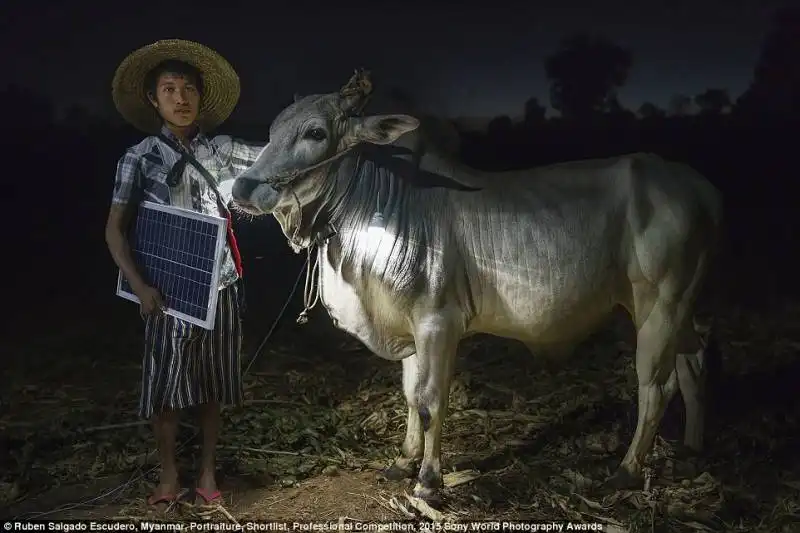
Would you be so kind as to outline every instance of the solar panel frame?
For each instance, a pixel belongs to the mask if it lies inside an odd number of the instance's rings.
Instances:
[[[164,313],[212,331],[215,323],[221,265],[226,242],[227,219],[173,206],[144,201],[139,206],[129,242],[136,264],[144,278],[162,293],[166,307]],[[198,224],[209,224],[207,233],[202,233],[213,242],[192,242],[198,253],[205,251],[202,255],[176,248],[176,243],[165,243],[160,239],[151,239],[146,230],[159,225],[169,224],[176,233],[168,236],[179,243],[196,238]],[[127,300],[140,303],[139,299],[133,292],[121,269],[118,274],[116,295]],[[194,291],[194,302],[188,302],[180,297],[179,291]],[[180,227],[167,223],[167,218],[172,222],[183,219]],[[199,311],[195,314],[187,312],[187,305]],[[176,262],[175,253],[187,260]],[[159,253],[153,246],[157,244],[165,253]],[[197,281],[196,277],[203,277],[205,282]],[[152,264],[155,260],[163,269]],[[207,257],[210,251],[213,250],[213,257]],[[205,269],[198,265],[204,261]],[[173,253],[173,257],[169,256],[167,250]],[[181,284],[176,288],[176,281]],[[197,302],[205,302],[204,306]]]

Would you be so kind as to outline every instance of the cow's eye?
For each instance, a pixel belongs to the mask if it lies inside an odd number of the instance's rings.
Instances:
[[[326,139],[326,133],[324,129],[320,128],[311,128],[305,133],[304,137],[316,141],[322,141]]]

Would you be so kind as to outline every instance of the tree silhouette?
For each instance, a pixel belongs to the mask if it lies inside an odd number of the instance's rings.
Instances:
[[[778,10],[774,15],[771,29],[765,40],[755,68],[753,80],[749,88],[737,101],[737,108],[746,112],[758,112],[773,115],[800,114],[800,52],[800,8],[791,7]]]
[[[564,40],[559,49],[545,60],[545,70],[550,83],[551,105],[565,117],[576,119],[586,118],[608,110],[609,104],[616,97],[616,90],[626,82],[633,61],[631,52],[602,37],[581,33]]]
[[[635,120],[635,114],[621,105],[616,95],[609,98],[607,105],[607,112],[612,119],[617,122],[622,121]]]
[[[669,114],[672,116],[684,116],[692,114],[692,99],[688,96],[684,94],[676,94],[671,99],[669,105]]]
[[[541,123],[545,120],[546,108],[540,104],[537,98],[531,97],[525,102],[524,109],[524,123],[527,125],[537,125]]]
[[[645,102],[638,108],[638,114],[642,119],[660,118],[664,117],[667,113],[662,109],[658,107],[658,106],[651,102]]]
[[[508,136],[513,131],[513,122],[509,116],[505,115],[494,117],[487,125],[487,135],[491,138],[495,138]]]
[[[694,97],[694,102],[703,114],[720,114],[730,108],[731,104],[731,99],[727,90],[723,89],[708,89]]]

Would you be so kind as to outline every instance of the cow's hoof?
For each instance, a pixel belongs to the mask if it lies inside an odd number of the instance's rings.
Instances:
[[[606,485],[610,488],[617,490],[642,490],[644,483],[644,479],[640,476],[634,475],[624,469],[620,468],[606,481]]]
[[[432,507],[436,508],[442,505],[442,498],[440,490],[433,488],[424,487],[419,483],[417,483],[414,488],[412,495],[424,501]]]
[[[407,468],[403,468],[394,462],[391,466],[381,471],[380,476],[389,481],[399,481],[413,477],[415,472],[411,467]]]

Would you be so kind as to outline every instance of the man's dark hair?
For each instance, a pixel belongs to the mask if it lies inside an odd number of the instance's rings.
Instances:
[[[144,84],[145,92],[148,93],[156,94],[158,80],[161,75],[165,73],[182,76],[192,81],[195,85],[200,95],[203,96],[203,81],[201,72],[191,64],[179,60],[169,59],[161,62],[148,72],[145,78]]]

